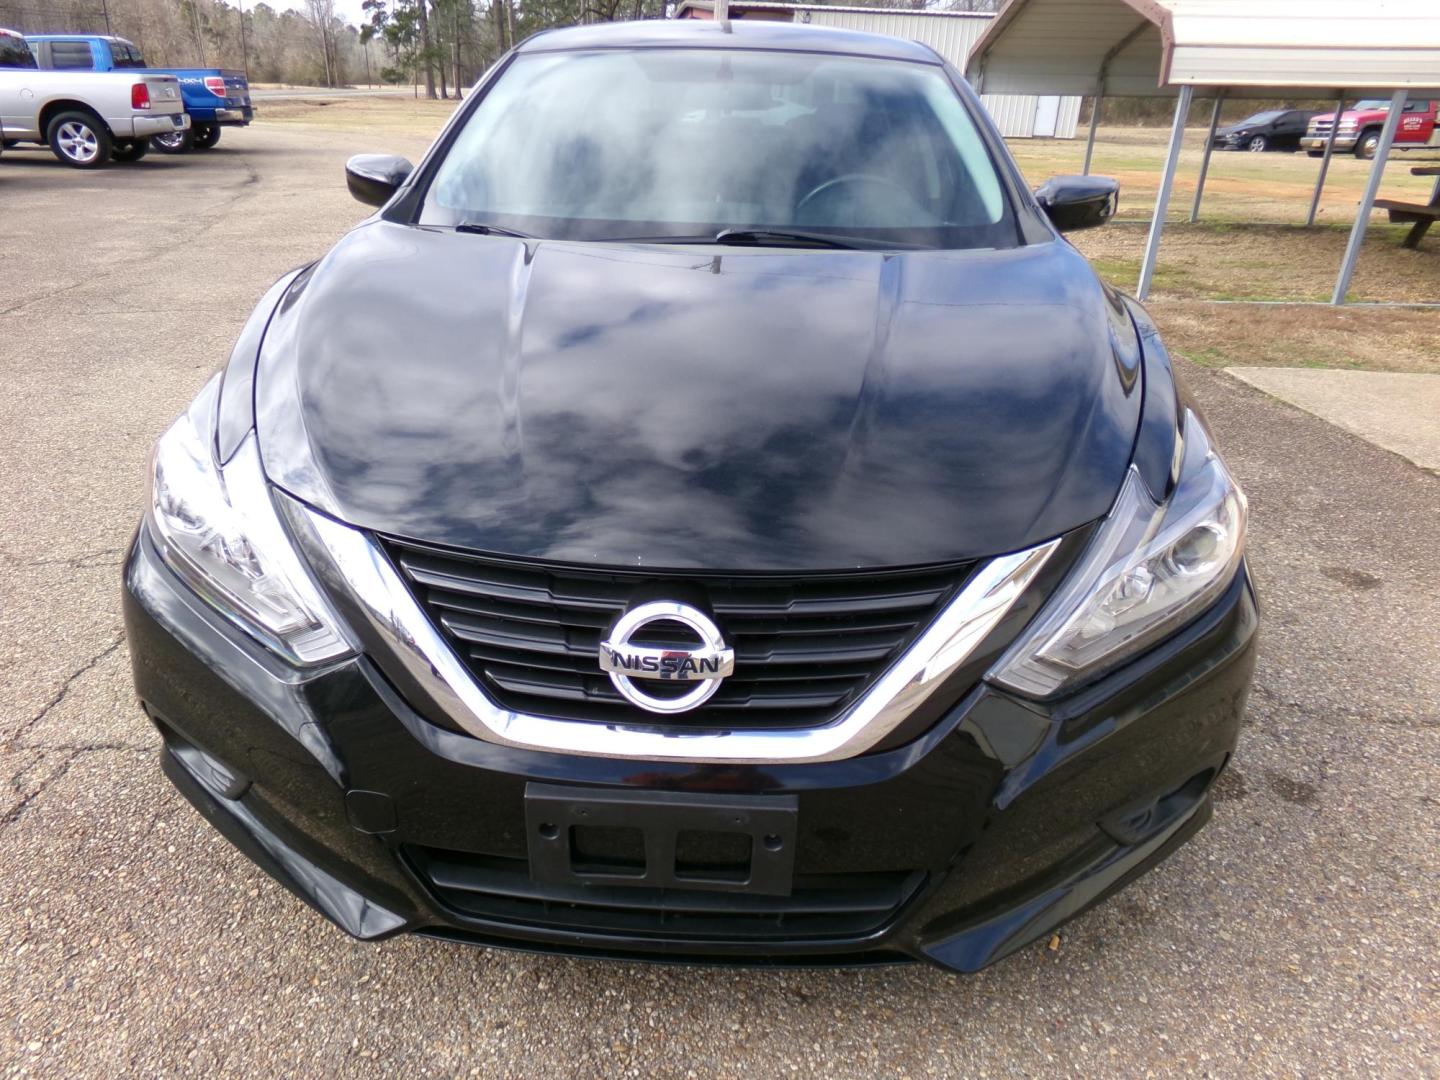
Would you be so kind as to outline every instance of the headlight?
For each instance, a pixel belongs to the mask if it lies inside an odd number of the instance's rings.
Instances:
[[[1245,498],[1210,443],[1208,434],[1193,412],[1186,412],[1183,430],[1183,455],[1178,483],[1167,502],[1158,504],[1132,464],[1112,511],[1100,525],[1079,562],[1037,618],[990,672],[989,680],[1029,696],[1045,697],[1071,684],[1094,677],[1179,628],[1209,604],[1230,584],[1242,558],[1246,513]]]
[[[296,664],[309,665],[336,659],[354,651],[338,617],[321,595],[294,550],[273,506],[253,430],[221,471],[214,462],[214,423],[218,375],[156,444],[151,458],[150,519],[161,556],[210,606],[252,636]]]

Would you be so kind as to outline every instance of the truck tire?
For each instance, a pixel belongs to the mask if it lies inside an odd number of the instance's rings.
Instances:
[[[207,150],[214,147],[220,141],[221,129],[218,124],[203,124],[195,127],[192,131],[192,147],[197,150]]]
[[[112,150],[112,137],[107,127],[90,112],[75,110],[61,113],[52,118],[47,129],[48,142],[56,158],[63,163],[76,168],[91,169],[102,167],[109,162]]]
[[[155,135],[150,138],[150,142],[153,148],[163,153],[177,154],[188,151],[192,144],[192,130],[181,130]]]
[[[1380,139],[1380,132],[1372,129],[1363,133],[1356,142],[1353,152],[1356,157],[1364,159],[1373,159],[1377,152]]]
[[[117,140],[112,150],[112,160],[124,163],[131,163],[139,161],[148,153],[150,146],[148,139]]]

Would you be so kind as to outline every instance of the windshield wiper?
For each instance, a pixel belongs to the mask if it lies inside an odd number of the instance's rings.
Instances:
[[[538,238],[530,234],[496,225],[478,222],[463,221],[453,227],[455,232],[483,235],[489,235],[528,239]]]
[[[929,246],[864,237],[778,228],[728,227],[712,234],[670,234],[590,237],[582,238],[596,243],[629,244],[756,246],[788,246],[860,250],[929,250]]]
[[[839,238],[822,233],[799,230],[760,228],[727,228],[715,234],[712,240],[718,244],[751,244],[762,245],[773,241],[797,243],[814,246],[844,249],[851,249],[861,245],[852,240]]]

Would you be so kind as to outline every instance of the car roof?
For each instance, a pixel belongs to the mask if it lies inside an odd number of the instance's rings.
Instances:
[[[835,53],[939,64],[941,58],[926,45],[887,36],[801,24],[778,23],[766,20],[720,22],[696,19],[668,19],[599,24],[543,31],[526,38],[517,48],[521,53],[610,48],[670,47],[739,49]]]
[[[111,45],[136,45],[127,37],[122,37],[108,33],[32,33],[28,38],[34,42],[107,42]]]

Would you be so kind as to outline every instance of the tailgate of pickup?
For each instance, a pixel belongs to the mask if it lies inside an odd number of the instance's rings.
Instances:
[[[183,101],[178,81],[173,75],[146,75],[141,76],[149,91],[150,105],[148,112],[154,115],[164,115],[184,111]]]

